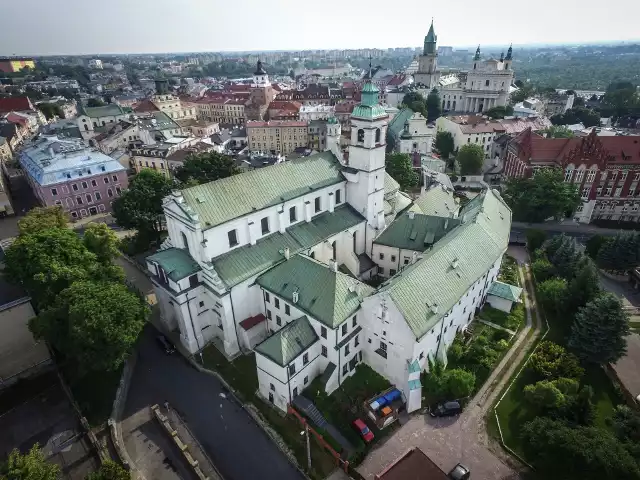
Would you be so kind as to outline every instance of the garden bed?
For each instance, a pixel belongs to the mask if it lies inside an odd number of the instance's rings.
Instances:
[[[512,257],[508,255],[504,255],[498,276],[498,280],[511,285],[517,286],[521,286],[519,277],[517,264],[516,260]]]

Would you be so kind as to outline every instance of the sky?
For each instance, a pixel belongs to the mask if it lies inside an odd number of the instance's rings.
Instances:
[[[0,0],[0,55],[30,55],[220,51],[247,51],[410,47],[421,46],[433,16],[439,45],[463,46],[556,43],[589,43],[607,41],[640,40],[640,0],[581,0],[537,0],[533,2],[500,2],[481,0],[414,1],[393,2],[386,0],[109,0]]]

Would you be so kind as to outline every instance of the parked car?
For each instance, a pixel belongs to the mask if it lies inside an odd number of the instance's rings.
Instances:
[[[156,337],[156,339],[159,345],[164,351],[167,354],[172,354],[176,351],[174,345],[163,335],[161,334]]]
[[[459,463],[449,472],[448,477],[453,480],[466,480],[470,479],[470,470],[465,466]]]
[[[370,443],[374,439],[374,435],[368,427],[362,420],[358,418],[352,422],[352,424],[366,443]]]
[[[437,417],[452,416],[460,414],[462,411],[462,407],[458,401],[449,401],[438,405],[435,408],[431,408],[429,413],[433,417]]]

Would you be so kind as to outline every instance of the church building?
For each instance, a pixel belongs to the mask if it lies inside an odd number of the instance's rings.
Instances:
[[[318,375],[327,394],[333,392],[363,361],[400,388],[411,412],[421,407],[422,388],[419,378],[430,357],[446,360],[446,349],[457,333],[469,325],[495,279],[508,243],[512,214],[497,192],[487,189],[461,210],[449,185],[435,183],[413,202],[385,171],[385,140],[389,117],[379,102],[379,89],[369,80],[362,89],[362,99],[351,114],[351,134],[347,158],[332,140],[327,151],[173,192],[163,203],[169,236],[159,251],[146,259],[165,329],[178,332],[181,344],[193,354],[211,342],[229,358],[254,351],[261,396],[283,410]],[[339,123],[331,124],[339,133]]]
[[[413,74],[415,87],[425,98],[434,87],[438,90],[442,104],[442,110],[446,112],[465,113],[483,112],[494,107],[507,105],[509,100],[510,88],[513,82],[514,74],[512,67],[512,60],[513,50],[510,45],[506,55],[502,54],[499,60],[493,58],[482,59],[479,45],[476,51],[472,65],[468,71],[459,73],[443,74],[438,67],[437,39],[432,22],[424,42],[423,52],[418,59],[418,70]]]

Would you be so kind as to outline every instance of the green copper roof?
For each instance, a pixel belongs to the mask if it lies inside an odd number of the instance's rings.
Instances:
[[[460,224],[460,220],[419,214],[414,214],[414,219],[410,218],[409,212],[405,212],[388,226],[379,237],[374,240],[374,243],[397,248],[422,252],[439,240],[449,231]]]
[[[445,217],[449,217],[458,212],[459,206],[456,202],[452,191],[444,188],[440,185],[436,185],[422,193],[414,202],[414,206],[410,209],[426,215]]]
[[[377,104],[372,106],[368,105],[360,104],[355,107],[351,115],[352,117],[370,120],[387,117],[388,115],[383,107]]]
[[[417,339],[423,338],[451,309],[474,283],[481,278],[506,250],[508,245],[511,223],[511,211],[495,191],[487,191],[482,197],[482,209],[477,211],[467,222],[452,230],[424,254],[423,258],[400,272],[382,285],[379,291],[387,293],[400,311]]]
[[[424,40],[423,55],[432,55],[436,54],[436,42],[437,38],[434,31],[433,20],[432,22],[427,35]]]
[[[395,138],[399,137],[404,129],[404,126],[407,120],[412,116],[414,112],[409,108],[404,108],[395,115],[389,123],[388,128],[388,132]]]
[[[166,272],[170,279],[176,282],[197,272],[201,269],[198,264],[190,255],[186,250],[177,248],[170,248],[159,252],[147,257],[147,261],[156,262]]]
[[[296,255],[258,277],[256,282],[265,289],[293,304],[313,318],[321,322],[331,328],[335,328],[357,311],[363,298],[373,293],[374,289],[350,276],[339,272],[334,272],[331,267],[303,255]],[[298,292],[298,302],[293,302],[293,292]]]
[[[491,295],[505,299],[514,302],[518,302],[522,292],[522,288],[508,284],[498,281],[494,281],[490,287],[487,293]]]
[[[315,245],[336,234],[360,223],[366,220],[349,205],[345,204],[336,208],[333,213],[325,212],[312,218],[311,223],[302,221],[286,230],[284,234],[277,232],[257,241],[256,245],[247,245],[233,250],[217,257],[212,260],[213,265],[221,280],[230,288],[247,279],[262,272],[284,260],[284,248],[289,247],[291,256],[301,251]]]
[[[285,367],[317,341],[318,337],[306,316],[303,316],[291,322],[259,344],[253,349],[258,353],[263,355],[270,359],[279,365]]]
[[[385,197],[390,196],[398,192],[400,187],[398,182],[385,171],[384,186],[384,193]]]
[[[321,188],[344,181],[340,171],[342,166],[330,152],[324,152],[307,157],[284,162],[233,176],[205,184],[184,189],[182,193],[187,204],[199,215],[199,219],[204,229],[219,225],[233,219],[283,202]]]

